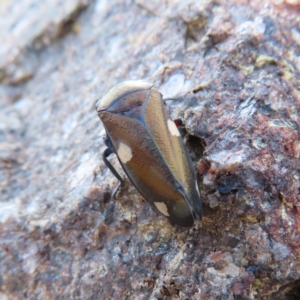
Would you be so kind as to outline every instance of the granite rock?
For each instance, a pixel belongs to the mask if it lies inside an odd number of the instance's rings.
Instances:
[[[27,1],[0,0],[0,269],[0,299],[263,299],[300,299],[300,160],[299,118],[300,102],[300,9],[297,1],[208,1],[81,0],[71,1]],[[166,98],[176,98],[166,103],[173,118],[183,118],[186,132],[185,140],[198,172],[205,217],[190,229],[176,227],[153,211],[128,180],[114,201],[112,194],[118,183],[102,161],[101,154],[105,148],[102,137],[105,131],[94,109],[96,100],[115,84],[128,80],[144,79],[155,84]],[[111,161],[125,177],[114,156]]]

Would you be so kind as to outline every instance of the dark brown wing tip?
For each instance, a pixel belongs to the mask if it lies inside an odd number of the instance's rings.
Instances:
[[[194,224],[194,219],[192,215],[188,216],[184,218],[179,219],[177,217],[176,220],[173,218],[169,218],[171,222],[181,227],[188,228],[192,227]]]

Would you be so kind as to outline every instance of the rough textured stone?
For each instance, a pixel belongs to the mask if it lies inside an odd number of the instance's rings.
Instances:
[[[0,0],[0,299],[300,299],[300,190],[299,186],[300,168],[299,110],[300,106],[300,8],[296,1],[143,1],[100,0],[96,1],[18,1]],[[204,218],[191,229],[178,228],[154,212],[127,180],[116,201],[111,196],[118,183],[101,160],[101,153],[105,148],[102,138],[104,131],[94,109],[95,101],[115,84],[128,79],[143,79],[156,84],[166,98],[177,98],[167,103],[171,114],[184,120],[187,132],[185,139],[201,178],[201,192],[204,204]],[[115,157],[112,162],[124,176]]]

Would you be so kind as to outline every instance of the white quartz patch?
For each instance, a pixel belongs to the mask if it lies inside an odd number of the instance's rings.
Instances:
[[[130,161],[132,157],[132,152],[130,147],[125,144],[121,142],[117,150],[118,156],[120,158],[121,162],[125,164],[126,163]]]
[[[180,134],[177,127],[173,121],[169,119],[167,122],[170,133],[174,136],[180,136]]]
[[[163,215],[168,216],[169,216],[168,210],[166,204],[162,202],[154,202],[154,203],[156,207]]]
[[[176,74],[174,74],[166,80],[164,84],[160,86],[160,91],[164,96],[164,98],[169,98],[178,97],[179,94],[182,90],[184,88],[185,78],[184,74],[178,73]]]
[[[195,183],[196,189],[199,195],[200,195],[200,193],[197,181],[195,181]]]
[[[249,154],[249,150],[247,146],[243,145],[238,146],[233,149],[229,150],[224,150],[217,153],[215,153],[209,156],[210,161],[219,164],[219,165],[224,167],[226,166],[227,168],[243,163],[247,158]]]

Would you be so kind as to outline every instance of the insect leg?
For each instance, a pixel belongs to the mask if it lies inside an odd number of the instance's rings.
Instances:
[[[111,155],[113,153],[115,153],[111,142],[108,136],[104,136],[104,141],[106,145],[108,148],[105,149],[102,155],[102,158],[104,162],[109,169],[113,174],[119,181],[119,184],[113,194],[114,199],[116,199],[116,195],[120,187],[123,183],[123,179],[119,174],[108,160],[107,157]]]
[[[108,160],[107,157],[114,152],[110,150],[112,149],[106,148],[102,155],[103,160],[106,165],[113,174],[120,182],[121,183],[123,183],[123,179],[122,178],[112,165]]]

